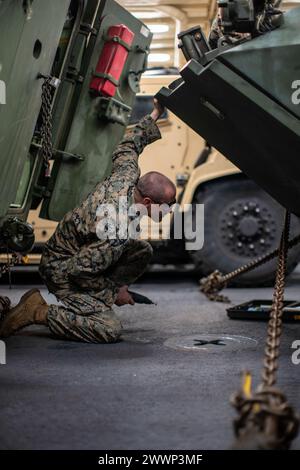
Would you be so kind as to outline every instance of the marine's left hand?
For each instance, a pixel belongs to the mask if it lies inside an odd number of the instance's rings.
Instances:
[[[135,303],[132,297],[128,291],[128,286],[122,286],[119,290],[115,303],[117,306],[128,305],[126,304],[134,305]]]

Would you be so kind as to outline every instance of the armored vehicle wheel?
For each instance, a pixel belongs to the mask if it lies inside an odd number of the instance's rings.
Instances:
[[[190,252],[194,264],[198,275],[205,276],[217,269],[223,273],[227,273],[248,262],[277,248],[282,230],[284,209],[252,181],[242,177],[237,179],[217,181],[207,185],[196,194],[194,203],[204,203],[204,245],[201,250]],[[240,276],[234,281],[234,285],[245,286],[264,286],[273,284],[276,267],[276,259],[252,271]],[[300,245],[289,251],[288,274],[293,271],[300,259]],[[290,238],[300,233],[300,219],[293,215]]]

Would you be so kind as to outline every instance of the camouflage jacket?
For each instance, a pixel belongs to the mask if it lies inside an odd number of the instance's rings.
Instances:
[[[138,158],[146,146],[161,138],[161,134],[154,120],[148,114],[127,134],[114,152],[112,158],[112,170],[111,175],[97,185],[80,206],[66,214],[57,227],[55,232],[45,246],[41,264],[40,272],[51,272],[51,269],[59,269],[59,265],[64,266],[65,274],[73,278],[98,274],[104,271],[120,257],[127,241],[118,239],[112,240],[108,239],[104,240],[99,239],[96,232],[98,218],[96,214],[99,206],[105,204],[114,204],[117,210],[120,196],[126,196],[129,206],[133,203],[133,191],[140,175],[138,163]]]

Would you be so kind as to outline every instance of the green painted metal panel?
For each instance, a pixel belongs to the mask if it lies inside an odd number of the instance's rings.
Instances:
[[[300,66],[299,62],[300,52],[300,42],[299,38],[300,22],[300,8],[296,8],[284,14],[284,24],[278,29],[273,31],[271,35],[267,34],[256,38],[250,42],[234,48],[222,54],[219,59],[226,65],[244,76],[247,80],[251,81],[258,87],[262,89],[281,104],[300,118],[300,106],[292,99],[292,95],[295,89],[292,86],[295,81],[300,80]]]
[[[97,36],[87,45],[81,34],[76,38],[64,73],[66,78],[71,68],[77,71],[79,76],[83,77],[81,82],[75,79],[73,83],[64,79],[58,91],[54,108],[54,133],[55,147],[70,154],[83,156],[83,160],[57,155],[48,187],[51,196],[45,199],[41,212],[41,216],[53,220],[60,220],[66,212],[78,205],[94,187],[101,180],[110,172],[112,152],[123,136],[126,125],[114,123],[99,119],[98,115],[100,102],[100,98],[91,96],[89,88],[92,72],[96,65],[104,44],[104,38],[110,25],[123,24],[130,28],[135,34],[134,42],[123,71],[116,99],[131,108],[137,90],[132,85],[131,80],[135,73],[142,72],[147,55],[146,51],[150,44],[152,36],[149,30],[140,22],[113,0],[102,2],[99,12],[95,11],[95,20],[93,24],[97,31]],[[90,22],[90,19],[84,18],[83,22]]]
[[[280,59],[281,42],[277,35],[283,34],[283,51],[288,49],[288,36],[292,43],[291,50],[297,50],[300,43],[300,29],[294,28],[294,21],[288,22],[295,15],[299,15],[299,8],[287,13],[285,26],[264,35],[264,43],[269,45],[269,54],[277,57],[277,61],[271,62],[265,53],[265,62],[257,64],[257,70],[253,68],[255,53],[260,57],[260,49],[256,45],[261,38],[255,39],[237,47],[237,57],[234,67],[227,57],[234,57],[234,48],[228,52],[221,51],[211,62],[204,66],[194,60],[190,61],[181,71],[182,81],[171,84],[169,88],[163,88],[158,95],[159,100],[230,160],[282,205],[300,217],[300,127],[299,110],[294,109],[288,98],[291,94],[291,82],[297,78],[295,72],[300,71],[300,54],[283,54]],[[275,83],[275,76],[280,72],[287,74],[282,82],[278,79],[274,88],[270,90],[270,84]],[[290,23],[293,34],[287,34],[286,28]],[[278,68],[279,59],[281,64],[281,72]],[[254,53],[250,53],[252,46]]]
[[[7,0],[0,3],[0,127],[0,219],[5,216],[9,207],[15,200],[24,167],[28,158],[28,153],[41,102],[41,81],[37,79],[38,73],[49,74],[53,62],[67,12],[70,0],[40,0],[32,3],[32,12],[26,12],[24,1]]]

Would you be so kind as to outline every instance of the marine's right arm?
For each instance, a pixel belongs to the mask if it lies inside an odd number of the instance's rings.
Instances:
[[[126,183],[135,183],[139,176],[138,156],[142,153],[146,146],[161,138],[160,131],[151,115],[148,115],[141,119],[134,129],[128,132],[113,154],[112,159],[112,172],[109,178],[113,183],[113,179],[121,180],[125,180]]]
[[[151,114],[147,115],[138,122],[134,129],[128,132],[113,154],[112,160],[113,162],[111,175],[109,179],[113,180],[116,179],[122,180],[128,184],[136,184],[138,178],[140,173],[138,165],[138,157],[144,151],[145,147],[155,142],[156,140],[161,139],[161,134],[156,122],[163,113],[164,109],[160,104],[157,99],[154,99],[154,108]]]

